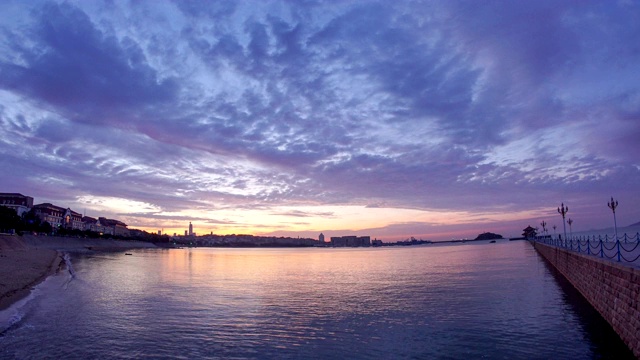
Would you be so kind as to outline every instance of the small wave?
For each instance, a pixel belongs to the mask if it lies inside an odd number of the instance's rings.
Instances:
[[[71,277],[74,278],[76,277],[76,273],[73,267],[69,253],[65,253],[63,257],[66,266]]]
[[[24,314],[17,310],[14,310],[13,312],[7,315],[4,314],[0,314],[0,337],[2,337],[13,328],[17,327],[20,322],[24,316]]]
[[[70,282],[76,279],[76,272],[71,261],[71,257],[69,253],[64,253],[63,258],[69,274],[69,278],[63,283],[62,287],[66,290],[68,287]]]
[[[8,308],[4,310],[0,311],[0,337],[2,337],[10,331],[19,327],[20,326],[28,311],[28,306],[31,301],[38,295],[38,287],[34,288],[29,295],[15,303]]]

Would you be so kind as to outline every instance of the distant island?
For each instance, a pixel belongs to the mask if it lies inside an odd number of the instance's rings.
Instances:
[[[499,239],[503,239],[503,237],[502,235],[489,232],[485,232],[485,233],[480,234],[473,240],[488,240]]]

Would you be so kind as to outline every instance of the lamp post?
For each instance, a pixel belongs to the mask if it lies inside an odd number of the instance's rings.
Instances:
[[[615,236],[616,242],[618,237],[617,234],[617,225],[615,209],[616,209],[618,205],[618,201],[613,199],[613,197],[611,197],[611,201],[607,204],[610,209],[612,210],[614,219],[614,226]]]
[[[565,206],[563,202],[561,205],[561,207],[558,207],[557,211],[562,215],[563,221],[563,225],[565,240],[566,242],[566,231],[565,216],[568,211],[568,206]]]
[[[572,237],[572,225],[573,221],[570,217],[567,221],[568,225],[569,223],[570,229],[570,237]]]
[[[554,230],[554,239],[556,235],[556,230],[557,226],[555,225],[552,226]]]
[[[546,227],[547,223],[543,220],[540,224],[542,227],[543,233],[543,237],[545,237],[546,233]]]

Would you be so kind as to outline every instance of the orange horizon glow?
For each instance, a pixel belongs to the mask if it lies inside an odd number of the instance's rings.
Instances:
[[[244,211],[241,217],[227,212],[228,218],[236,218],[247,222],[212,226],[201,220],[191,221],[195,236],[243,234],[259,236],[272,236],[301,237],[317,239],[320,233],[324,233],[326,237],[345,235],[367,233],[370,237],[390,241],[403,240],[411,237],[427,240],[438,240],[468,238],[476,231],[469,228],[491,231],[495,231],[501,223],[534,218],[540,216],[540,211],[511,212],[506,214],[498,213],[440,212],[410,209],[366,208],[359,206],[339,206],[335,207],[321,206],[321,207],[294,208],[310,213],[330,213],[335,214],[328,218],[310,216],[303,218],[303,223],[299,223],[301,218],[293,216],[274,215],[274,213],[286,213],[295,209],[282,206],[268,211]],[[134,222],[128,223],[130,227],[157,234],[160,230],[163,235],[175,236],[184,236],[188,231],[189,221],[180,222],[170,221],[163,226],[159,223],[138,225]],[[419,224],[412,226],[412,230],[404,230],[400,228],[394,233],[383,229],[403,224]],[[193,218],[202,218],[202,214],[192,213]],[[188,217],[190,213],[181,213],[181,217]],[[425,225],[420,230],[420,223]]]

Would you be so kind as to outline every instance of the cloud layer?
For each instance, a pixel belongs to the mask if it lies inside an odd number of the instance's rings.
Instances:
[[[0,180],[3,191],[21,192],[69,206],[107,212],[135,226],[177,228],[190,217],[204,229],[261,229],[265,232],[377,229],[390,238],[420,233],[440,232],[435,224],[481,228],[520,213],[522,228],[538,217],[551,217],[561,201],[572,203],[572,213],[588,228],[608,225],[608,209],[593,206],[613,196],[621,198],[620,222],[640,221],[640,167],[640,47],[640,5],[635,2],[463,2],[309,1],[237,2],[14,2],[9,2],[0,24],[0,167],[7,170]],[[373,209],[385,209],[389,217],[379,226],[366,226],[343,209],[356,209],[365,215]],[[433,213],[449,214],[450,220],[431,221]],[[400,217],[409,208],[425,219]],[[142,205],[132,208],[112,199],[126,199]],[[351,224],[337,221],[344,217],[354,220]],[[514,221],[514,235],[521,223]]]

